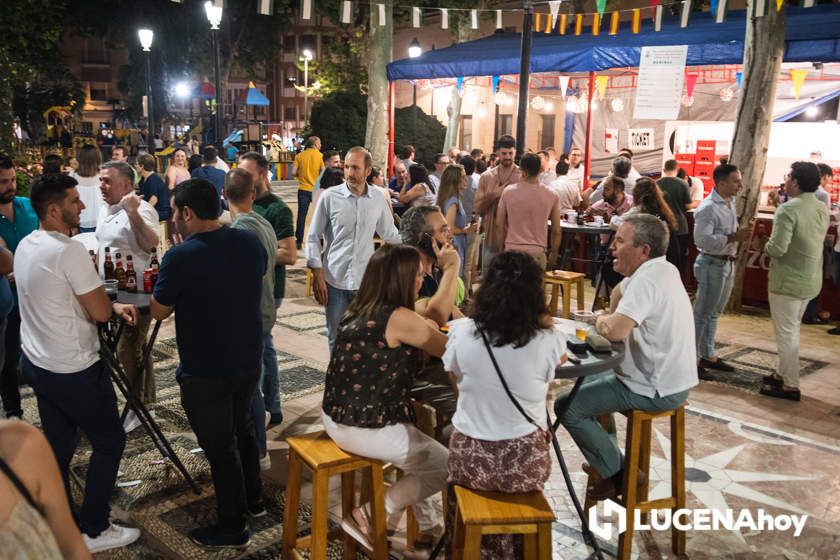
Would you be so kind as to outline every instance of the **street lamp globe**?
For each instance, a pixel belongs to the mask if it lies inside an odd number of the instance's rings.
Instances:
[[[175,84],[174,91],[175,95],[180,98],[187,98],[190,94],[190,88],[187,83],[182,81]]]
[[[311,50],[309,49],[304,49],[302,52],[302,60],[307,61],[311,61],[313,58],[313,54]]]
[[[143,51],[150,51],[153,40],[154,34],[151,29],[138,29],[138,35]]]
[[[218,30],[222,19],[222,14],[223,10],[222,6],[216,6],[212,0],[207,0],[204,5],[207,18],[212,30]]]
[[[416,38],[413,38],[408,48],[408,54],[410,58],[416,58],[422,55],[422,48]]]

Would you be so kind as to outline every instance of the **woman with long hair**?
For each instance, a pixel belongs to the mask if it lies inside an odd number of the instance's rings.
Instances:
[[[179,148],[173,153],[172,158],[165,172],[165,179],[167,187],[171,192],[178,184],[191,178],[190,172],[188,168],[188,163],[186,151]]]
[[[85,206],[80,217],[80,232],[86,232],[95,231],[100,209],[104,204],[100,191],[99,168],[102,163],[102,158],[100,150],[97,146],[89,144],[82,147],[77,154],[78,167],[67,175],[76,179],[80,198]]]
[[[677,219],[673,212],[666,202],[662,191],[654,180],[647,177],[643,177],[637,180],[632,193],[634,206],[621,216],[614,216],[610,222],[610,228],[616,231],[623,221],[624,216],[640,213],[650,214],[656,216],[668,226],[669,232],[669,243],[665,259],[679,269],[682,261],[681,249],[676,235],[678,224]]]
[[[462,201],[463,194],[467,187],[468,179],[463,166],[458,164],[450,164],[444,170],[441,176],[440,186],[438,190],[436,205],[440,208],[445,217],[453,237],[453,245],[456,249],[461,259],[461,266],[459,274],[463,278],[467,243],[467,234],[475,233],[477,229],[477,224],[468,224],[468,219]]]
[[[555,368],[565,361],[565,337],[555,326],[547,308],[542,287],[543,271],[532,256],[524,252],[510,251],[501,253],[493,259],[472,304],[469,317],[450,322],[449,337],[442,363],[456,377],[458,389],[457,408],[452,420],[453,430],[449,445],[449,492],[447,526],[450,536],[454,517],[455,500],[452,484],[479,490],[512,493],[542,490],[551,470],[550,444],[545,405],[549,382],[554,379]],[[482,557],[515,558],[513,537],[502,535],[483,538]]]
[[[409,184],[404,184],[398,196],[399,201],[407,206],[435,205],[436,197],[436,190],[429,179],[428,170],[421,164],[412,164],[408,169],[410,180]]]
[[[415,248],[405,245],[383,245],[370,259],[357,293],[341,321],[327,371],[321,417],[327,433],[344,451],[392,463],[406,474],[388,489],[385,500],[389,529],[394,529],[406,507],[412,506],[421,532],[418,546],[429,547],[433,544],[438,525],[430,497],[446,488],[447,448],[417,429],[410,394],[415,376],[420,369],[422,352],[439,357],[444,352],[446,337],[413,310],[423,280],[419,254]],[[359,541],[371,543],[374,537],[370,516],[370,503],[354,509],[342,525]]]

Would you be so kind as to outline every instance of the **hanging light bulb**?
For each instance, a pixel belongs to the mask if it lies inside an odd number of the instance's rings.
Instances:
[[[695,98],[694,96],[683,95],[681,98],[681,105],[685,107],[690,107],[694,104]]]
[[[505,104],[506,98],[507,100],[507,95],[503,92],[502,91],[498,91],[494,96],[494,102],[498,105],[502,106],[501,105]]]
[[[624,103],[622,99],[618,98],[615,98],[611,100],[611,107],[614,112],[622,112],[624,109]]]
[[[540,110],[544,108],[546,103],[544,98],[538,95],[531,99],[531,107],[536,110]]]

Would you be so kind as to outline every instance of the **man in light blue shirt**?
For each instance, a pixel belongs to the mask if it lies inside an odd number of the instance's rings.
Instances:
[[[345,157],[345,183],[324,191],[318,200],[308,232],[306,247],[307,265],[313,273],[313,289],[316,301],[325,306],[329,345],[331,351],[340,320],[356,293],[369,260],[374,251],[373,238],[375,233],[387,243],[400,243],[400,237],[382,190],[368,187],[366,180],[372,168],[371,154],[361,146],[349,149]],[[323,255],[321,247],[321,236],[324,240]]]
[[[734,199],[742,184],[741,173],[735,165],[723,164],[715,168],[713,175],[715,186],[712,192],[699,205],[694,214],[694,242],[700,252],[694,263],[694,273],[698,284],[694,307],[694,320],[700,379],[714,380],[708,369],[729,372],[735,371],[733,367],[716,357],[714,343],[718,319],[730,295],[733,285],[735,256],[738,249],[738,244],[750,240],[752,227],[739,228]]]

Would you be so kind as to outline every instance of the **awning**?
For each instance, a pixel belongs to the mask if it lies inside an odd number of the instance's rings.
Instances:
[[[587,32],[581,36],[533,33],[531,72],[585,72],[638,66],[642,46],[688,45],[687,65],[742,64],[746,23],[746,11],[728,11],[725,22],[717,24],[710,12],[692,14],[688,27],[680,28],[679,17],[663,17],[661,32],[654,32],[652,20],[645,18],[640,34],[631,33],[628,22],[624,22],[617,36],[603,33],[596,37]],[[387,74],[389,80],[519,74],[521,37],[519,33],[498,33],[489,37],[427,52],[417,58],[407,58],[387,64]],[[784,62],[840,62],[840,4],[830,4],[806,8],[788,8]]]

